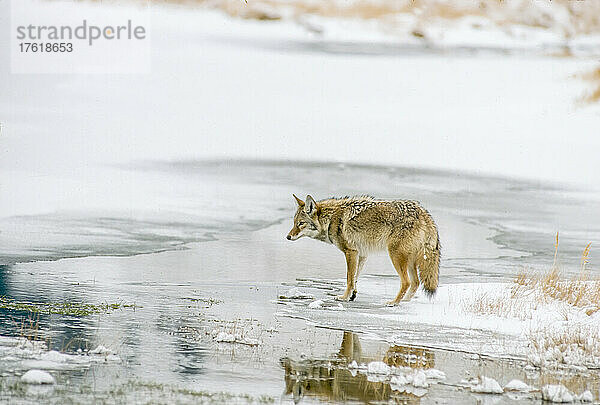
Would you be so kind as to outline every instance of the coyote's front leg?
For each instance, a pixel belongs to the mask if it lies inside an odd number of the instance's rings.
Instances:
[[[345,252],[344,251],[345,255],[347,264],[347,286],[345,291],[343,295],[335,297],[337,300],[348,301],[354,292],[355,285],[354,281],[356,274],[358,263],[358,252],[354,250],[349,250]]]

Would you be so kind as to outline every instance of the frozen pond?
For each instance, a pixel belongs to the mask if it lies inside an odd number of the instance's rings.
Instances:
[[[295,206],[290,193],[310,193],[318,198],[334,194],[368,193],[384,198],[419,198],[439,224],[442,243],[441,285],[509,280],[525,266],[542,269],[552,263],[554,232],[561,231],[561,260],[576,270],[582,246],[598,237],[598,204],[586,194],[549,185],[444,172],[373,166],[245,161],[147,163],[104,169],[103,182],[134,177],[136,184],[153,184],[146,198],[167,198],[169,210],[157,210],[140,219],[125,210],[71,211],[5,218],[0,221],[3,242],[0,293],[4,300],[0,315],[0,368],[3,398],[30,400],[39,396],[61,402],[66,397],[82,403],[92,398],[99,400],[145,401],[149,397],[162,401],[226,400],[213,393],[226,391],[227,401],[292,401],[301,397],[317,400],[420,398],[413,393],[390,390],[389,381],[371,382],[368,375],[348,371],[347,364],[384,360],[409,368],[417,357],[447,374],[443,384],[432,384],[421,401],[477,397],[466,388],[468,379],[482,374],[494,376],[502,385],[516,377],[538,387],[542,381],[565,380],[570,376],[540,376],[523,369],[524,358],[484,349],[487,343],[510,340],[501,334],[462,328],[440,328],[412,322],[386,320],[386,315],[414,312],[422,299],[391,309],[381,304],[397,290],[398,280],[386,255],[371,258],[359,283],[359,298],[339,312],[330,297],[343,287],[344,259],[333,247],[305,239],[294,243],[285,240]],[[20,389],[18,377],[32,367],[48,369],[58,382],[51,387]],[[7,337],[27,337],[71,357],[58,358]],[[577,392],[596,386],[594,375],[578,378],[570,387]],[[313,297],[309,300],[285,296],[294,287]],[[316,297],[323,300],[321,311],[307,308]],[[21,306],[31,303],[42,312],[33,316]],[[35,237],[25,237],[14,229],[24,230]],[[540,395],[534,393],[522,396],[533,400]]]

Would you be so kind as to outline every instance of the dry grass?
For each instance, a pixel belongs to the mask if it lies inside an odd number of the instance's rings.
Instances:
[[[463,308],[473,313],[525,320],[545,315],[536,313],[536,310],[544,308],[544,313],[551,312],[550,322],[542,319],[538,326],[527,332],[529,347],[529,360],[536,365],[545,368],[548,364],[574,366],[600,367],[600,330],[597,319],[592,317],[600,308],[600,277],[592,276],[588,267],[591,244],[587,245],[582,252],[579,272],[572,276],[564,274],[559,267],[559,242],[556,234],[554,261],[550,269],[543,273],[535,273],[531,271],[523,271],[516,276],[509,288],[494,294],[482,294],[472,299],[463,302]]]
[[[576,324],[571,326],[555,327],[548,327],[530,331],[527,335],[529,343],[529,360],[534,364],[541,367],[552,365],[561,365],[598,368],[600,364],[600,331],[596,324]]]
[[[22,318],[19,325],[19,337],[24,338],[30,341],[43,341],[42,334],[40,330],[39,321],[39,314],[30,315],[28,318]]]
[[[533,347],[537,350],[544,351],[551,349],[564,353],[571,347],[575,346],[581,348],[587,352],[595,351],[600,356],[600,331],[596,328],[592,330],[579,325],[572,328],[558,330],[545,328],[530,332],[530,336]],[[543,339],[538,338],[543,335]]]
[[[482,315],[494,315],[509,318],[514,318],[522,320],[531,319],[537,306],[534,302],[527,302],[519,300],[509,299],[503,296],[491,296],[487,294],[481,294],[473,299],[462,303],[465,310]]]
[[[358,19],[370,20],[375,19],[392,23],[397,16],[412,16],[416,30],[434,21],[450,21],[469,16],[482,17],[499,27],[507,27],[513,25],[520,25],[545,29],[553,29],[568,38],[581,34],[600,33],[600,2],[559,0],[538,3],[527,0],[499,1],[476,1],[466,0],[449,2],[444,0],[358,0],[354,1],[334,0],[155,0],[153,1],[183,4],[192,6],[197,5],[219,9],[234,17],[263,20],[270,20],[290,17],[294,19],[304,16],[313,16]],[[548,13],[548,7],[557,11]]]
[[[583,249],[581,260],[579,273],[575,276],[567,276],[563,274],[558,265],[558,256],[559,248],[558,233],[556,237],[554,262],[551,268],[547,273],[537,274],[530,272],[522,272],[518,274],[514,281],[515,284],[512,289],[512,293],[513,297],[518,297],[534,293],[538,301],[556,300],[585,310],[588,316],[600,310],[600,278],[591,276],[588,266],[591,244],[589,244]]]
[[[558,233],[556,236],[554,262],[549,271],[542,273],[537,273],[525,270],[517,274],[509,290],[500,295],[481,294],[473,299],[463,302],[463,307],[470,312],[487,315],[495,315],[508,318],[531,319],[535,311],[541,306],[553,301],[567,304],[572,307],[579,308],[588,315],[592,315],[600,310],[600,280],[598,276],[592,277],[588,267],[591,244],[587,245],[583,250],[580,265],[580,272],[574,276],[565,275],[560,269],[558,263],[559,252]]]
[[[582,97],[580,101],[585,104],[589,104],[593,103],[600,102],[600,66],[592,71],[581,74],[575,77],[591,83],[592,85],[592,91]]]

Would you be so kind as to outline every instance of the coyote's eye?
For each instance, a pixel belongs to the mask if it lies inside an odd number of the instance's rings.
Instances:
[[[298,226],[301,226],[306,225],[306,222],[300,221],[299,223],[298,221]]]

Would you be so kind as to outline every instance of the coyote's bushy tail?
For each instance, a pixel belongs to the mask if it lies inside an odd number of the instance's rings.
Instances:
[[[423,253],[418,261],[419,273],[419,277],[426,295],[430,298],[434,295],[438,287],[439,271],[439,266],[441,254],[441,249],[438,232],[436,230],[435,237],[427,241],[424,246]]]

